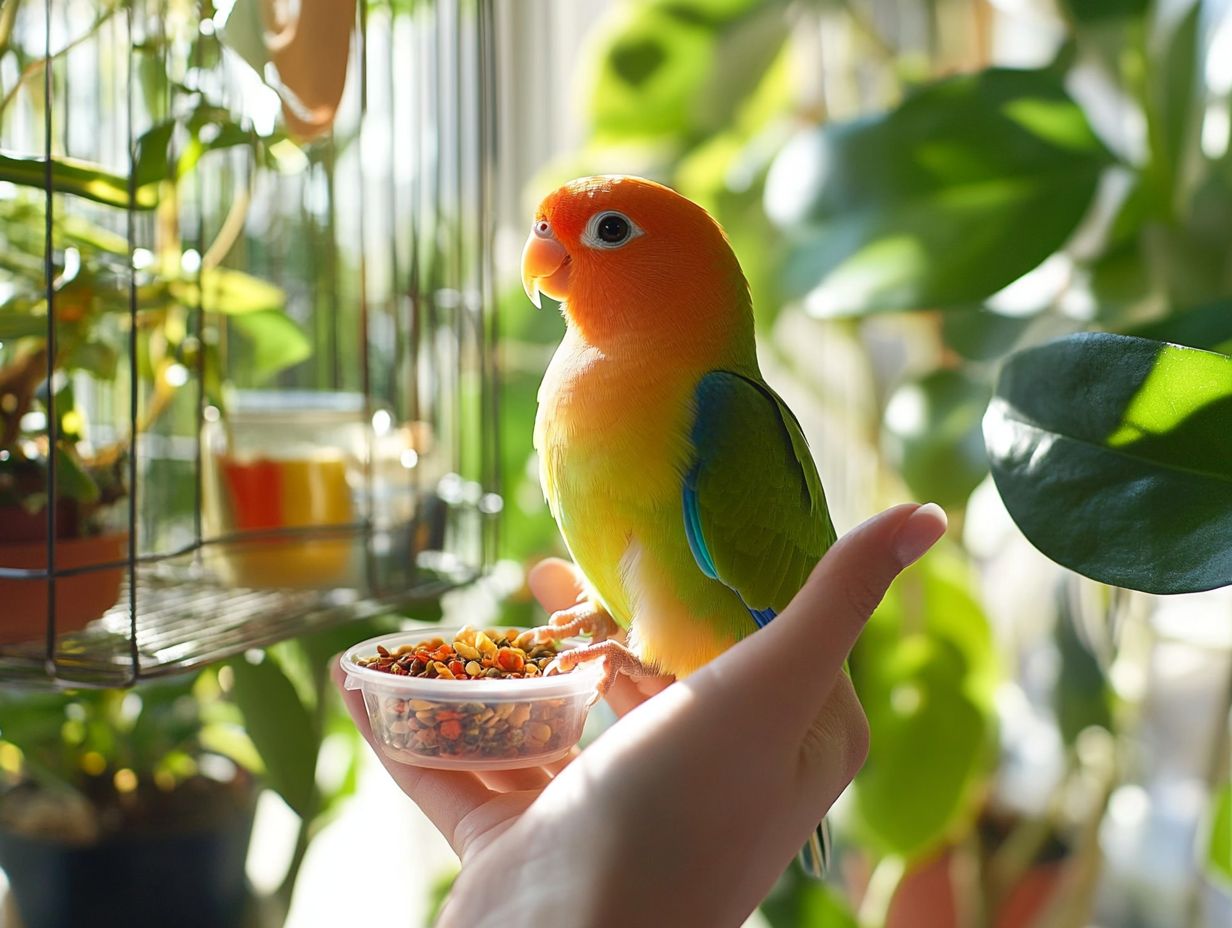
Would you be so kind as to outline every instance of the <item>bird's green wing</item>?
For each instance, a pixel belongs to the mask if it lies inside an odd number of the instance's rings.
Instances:
[[[764,625],[788,604],[835,537],[822,486],[799,423],[779,397],[761,381],[728,371],[711,371],[702,378],[695,393],[696,416],[691,432],[695,453],[683,490],[685,529],[698,568],[738,593],[757,625]]]

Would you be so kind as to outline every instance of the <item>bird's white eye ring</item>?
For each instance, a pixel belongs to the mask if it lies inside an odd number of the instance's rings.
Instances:
[[[584,244],[592,248],[609,250],[622,247],[644,233],[629,217],[622,213],[612,210],[604,210],[590,217],[581,238]]]

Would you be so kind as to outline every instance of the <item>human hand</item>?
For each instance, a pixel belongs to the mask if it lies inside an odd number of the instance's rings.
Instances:
[[[654,681],[645,690],[622,678],[608,696],[622,718],[582,753],[550,767],[479,774],[404,766],[378,755],[395,780],[439,828],[462,859],[462,869],[437,923],[444,928],[525,925],[570,928],[635,925],[738,926],[761,900],[861,765],[867,752],[868,726],[849,680],[840,670],[858,634],[897,573],[936,542],[947,524],[939,507],[908,504],[885,511],[843,536],[825,556],[798,595],[776,620],[677,684]],[[531,573],[531,588],[548,610],[577,599],[577,578],[562,562],[550,562]],[[372,735],[360,693],[342,693],[361,733],[372,743]]]

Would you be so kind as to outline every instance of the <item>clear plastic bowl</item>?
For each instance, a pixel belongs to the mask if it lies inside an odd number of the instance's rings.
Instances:
[[[350,647],[340,658],[347,690],[361,690],[376,741],[386,756],[401,763],[443,769],[511,769],[542,765],[565,757],[580,739],[590,705],[603,674],[601,661],[586,661],[569,673],[535,678],[455,680],[402,676],[363,667],[356,660],[376,655],[378,644],[391,651],[404,644],[413,645],[438,636],[451,644],[460,628],[427,626],[369,639]],[[580,638],[559,642],[561,651],[587,643]],[[442,725],[455,720],[459,725]]]

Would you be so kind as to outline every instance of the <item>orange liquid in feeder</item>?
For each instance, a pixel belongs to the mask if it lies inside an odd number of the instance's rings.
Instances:
[[[239,459],[221,455],[218,460],[229,534],[253,533],[256,537],[229,542],[225,550],[225,569],[229,580],[237,586],[266,587],[321,587],[343,582],[349,570],[353,545],[348,535],[317,537],[294,534],[262,537],[262,533],[286,529],[305,529],[347,525],[353,521],[353,506],[346,478],[346,462],[340,458],[322,457],[283,460],[267,458]]]

